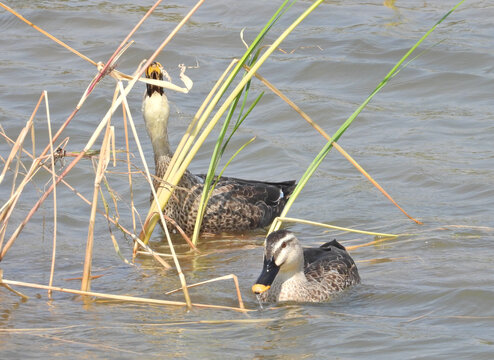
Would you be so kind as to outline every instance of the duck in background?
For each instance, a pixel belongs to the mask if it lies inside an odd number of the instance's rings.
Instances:
[[[221,177],[215,187],[208,203],[201,226],[201,233],[219,234],[224,232],[229,233],[236,233],[268,226],[281,212],[290,195],[295,187],[295,181],[270,182],[246,180],[229,177]],[[148,83],[142,106],[142,111],[148,135],[151,140],[154,156],[156,177],[160,179],[164,176],[173,156],[168,139],[168,133],[169,103],[162,87]],[[204,185],[205,175],[195,175],[186,170],[165,208],[165,214],[174,220],[188,234],[192,234]],[[154,61],[146,70],[146,77],[150,79],[163,80],[163,69],[160,63]],[[155,178],[154,186],[157,191],[160,184],[160,180]]]

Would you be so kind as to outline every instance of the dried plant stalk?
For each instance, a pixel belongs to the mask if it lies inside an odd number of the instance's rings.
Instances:
[[[16,281],[5,279],[0,279],[0,285],[5,284],[7,285],[27,287],[41,289],[57,291],[79,295],[96,297],[121,301],[159,305],[178,306],[187,306],[187,303],[183,302],[166,300],[153,299],[129,296],[121,295],[108,294],[96,292],[85,291],[38,284]],[[193,303],[192,306],[199,308],[204,308],[228,310],[243,312],[256,311],[254,310],[218,305],[214,305],[197,303]]]
[[[56,186],[54,186],[53,195],[53,209],[54,213],[53,228],[53,234],[52,257],[49,282],[49,286],[52,286],[53,282],[55,266],[57,237],[57,205]],[[55,161],[54,156],[54,151],[52,139],[52,134],[50,114],[49,108],[48,95],[46,91],[44,91],[45,102],[47,118],[47,124],[50,144],[51,154],[52,179],[52,183],[55,184],[56,182]],[[51,299],[51,290],[49,290],[48,295]]]
[[[149,170],[139,139],[126,98],[123,87],[122,82],[118,83],[123,100],[123,104],[127,113],[128,118],[140,156],[146,173],[146,177],[150,186],[153,196],[154,201],[158,204],[158,198],[155,190],[153,184]],[[165,219],[164,218],[163,213],[160,208],[159,213],[170,249],[172,253],[174,262],[181,282],[184,293],[185,300],[188,308],[191,308],[191,302],[187,288],[185,277],[182,271],[172,243]]]
[[[144,16],[126,37],[101,70],[92,81],[84,93],[76,107],[53,137],[53,141],[57,141],[56,140],[74,117],[86,99],[90,94],[95,86],[108,71],[109,67],[112,62],[125,46],[130,38],[161,1],[162,0],[158,0],[155,4]],[[112,108],[107,113],[95,131],[93,135],[82,152],[71,162],[57,180],[57,184],[72,169],[85,154],[94,143],[108,120],[110,116],[121,103],[122,96],[120,96]],[[22,222],[16,229],[2,249],[0,256],[1,261],[27,223],[31,218],[53,189],[54,183],[42,196],[36,203]],[[175,34],[191,16],[193,11],[177,25],[174,32],[168,36],[162,44],[151,57],[146,64],[147,67]],[[126,88],[126,95],[130,92],[138,78],[144,71],[146,67],[142,67],[138,72],[137,76],[130,82]],[[39,159],[45,156],[50,147],[46,146],[40,157],[35,160],[33,166],[37,167],[40,161]],[[193,8],[194,12],[198,6]],[[203,0],[198,3],[202,3]]]
[[[88,291],[90,288],[92,256],[94,239],[94,230],[96,211],[100,186],[102,180],[109,161],[110,161],[110,149],[111,135],[110,127],[108,122],[99,157],[98,165],[94,183],[93,198],[92,204],[89,224],[85,258],[81,288],[82,291]]]
[[[299,107],[271,83],[262,76],[257,73],[254,75],[257,78],[291,107],[328,141],[331,141],[331,137]],[[355,167],[389,200],[401,211],[409,218],[418,224],[423,224],[419,221],[412,217],[401,207],[397,203],[357,162],[336,142],[333,142],[333,147],[337,150]],[[246,65],[243,66],[248,70],[251,69]]]

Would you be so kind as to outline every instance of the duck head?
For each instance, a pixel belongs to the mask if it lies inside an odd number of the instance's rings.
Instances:
[[[264,248],[264,259],[262,272],[256,282],[252,287],[252,291],[256,294],[261,294],[269,289],[277,276],[289,277],[294,274],[303,270],[304,259],[303,254],[303,250],[298,240],[293,233],[285,230],[279,230],[268,235],[265,241]]]
[[[158,62],[152,62],[154,63],[150,64],[146,70],[145,74],[146,78],[157,80],[163,80],[163,73],[162,69],[163,69],[162,65]],[[154,92],[158,92],[162,96],[164,91],[162,87],[157,85],[147,84],[147,95],[150,97]]]

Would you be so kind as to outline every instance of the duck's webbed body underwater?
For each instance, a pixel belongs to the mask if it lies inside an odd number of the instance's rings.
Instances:
[[[317,248],[303,248],[293,233],[285,230],[280,230],[269,234],[265,241],[264,262],[262,272],[252,289],[262,302],[321,302],[330,300],[334,295],[353,285],[360,283],[360,278],[357,267],[345,248],[335,240],[326,243]]]
[[[295,181],[273,182],[256,181],[239,179],[231,177],[221,177],[216,185],[210,198],[202,221],[201,232],[215,234],[224,233],[236,233],[266,227],[280,214],[295,186]],[[173,156],[168,139],[168,133],[167,129],[169,114],[169,104],[163,88],[156,85],[147,84],[147,89],[143,99],[142,111],[147,131],[153,146],[155,165],[155,174],[157,178],[163,178]],[[172,219],[189,235],[193,232],[194,227],[204,183],[205,175],[195,175],[186,170],[165,207],[165,214]],[[146,77],[152,79],[163,80],[162,66],[156,62],[147,67]],[[154,186],[156,190],[160,186],[160,180],[154,179]]]

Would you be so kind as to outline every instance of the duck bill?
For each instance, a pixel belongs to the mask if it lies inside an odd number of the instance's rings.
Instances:
[[[162,76],[161,65],[158,63],[152,63],[146,70],[146,77],[150,79],[158,80],[162,80]],[[157,85],[147,84],[147,90],[148,96],[151,96],[154,92],[158,92],[161,96],[163,93],[163,88]]]
[[[279,271],[279,266],[276,265],[273,258],[269,259],[264,258],[264,262],[262,271],[259,277],[256,282],[252,287],[252,291],[256,294],[260,294],[268,290],[271,286]]]

